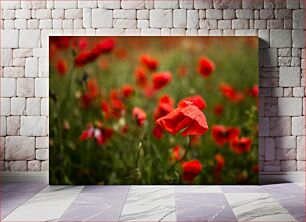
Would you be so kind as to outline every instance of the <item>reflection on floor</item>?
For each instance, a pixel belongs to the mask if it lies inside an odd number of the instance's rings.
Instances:
[[[6,221],[151,221],[243,221],[305,221],[305,188],[304,184],[289,183],[258,186],[49,186],[39,183],[6,183],[1,186],[1,220]]]

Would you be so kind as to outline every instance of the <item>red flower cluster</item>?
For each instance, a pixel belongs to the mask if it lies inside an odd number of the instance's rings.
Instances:
[[[233,127],[228,127],[221,125],[216,125],[212,126],[212,136],[214,140],[218,145],[222,146],[226,143],[230,143],[231,142],[239,136],[240,132],[241,131],[237,128]]]
[[[138,126],[142,126],[144,124],[147,117],[146,113],[140,108],[138,107],[134,107],[132,113],[133,118],[135,118],[137,122]]]
[[[198,73],[204,77],[209,77],[215,70],[215,66],[213,62],[209,59],[205,57],[200,57],[200,58],[198,62]]]
[[[75,65],[78,66],[82,66],[86,65],[86,64],[94,61],[102,54],[104,54],[110,52],[114,48],[115,44],[115,40],[113,38],[109,38],[103,40],[99,43],[90,51],[85,51],[80,53],[75,59]]]
[[[125,105],[122,100],[122,97],[125,96],[120,94],[124,92],[122,90],[121,93],[115,90],[111,90],[107,101],[105,100],[104,99],[101,103],[101,108],[103,115],[105,119],[108,119],[112,117],[116,119],[120,118],[124,112],[125,110]]]
[[[84,141],[90,139],[95,139],[96,141],[99,145],[105,144],[108,139],[111,138],[112,134],[113,134],[113,130],[109,128],[103,128],[101,123],[100,126],[99,126],[95,128],[92,124],[88,124],[87,129],[83,131],[79,139],[81,140],[79,141]]]
[[[249,138],[243,137],[239,139],[237,138],[235,138],[231,143],[231,150],[236,153],[239,154],[246,153],[250,151],[251,150],[252,140]]]
[[[204,113],[196,106],[191,101],[186,101],[180,105],[170,113],[163,117],[159,118],[156,122],[160,127],[172,134],[175,134],[181,131],[183,136],[194,135],[203,135],[208,129],[208,127]]]
[[[99,95],[99,87],[98,83],[96,79],[89,79],[86,84],[87,90],[82,96],[81,99],[82,99],[82,103],[83,107],[88,108],[91,104],[94,99]]]
[[[244,96],[242,92],[239,92],[237,91],[231,86],[229,84],[221,83],[219,87],[221,93],[228,99],[232,102],[236,103],[241,102],[244,98]]]
[[[201,173],[202,169],[202,165],[200,161],[196,160],[192,160],[192,161],[185,162],[182,164],[183,176],[183,180],[187,182],[192,182],[195,178],[197,176]]]
[[[152,71],[156,70],[159,64],[158,60],[150,56],[145,54],[145,55],[140,56],[140,62],[146,67],[150,70]]]
[[[59,59],[56,65],[56,68],[58,72],[61,76],[63,76],[67,73],[68,69],[68,66],[65,60],[61,59]]]

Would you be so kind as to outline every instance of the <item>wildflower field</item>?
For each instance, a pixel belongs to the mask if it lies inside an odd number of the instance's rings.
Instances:
[[[153,184],[257,184],[258,178],[258,43],[257,37],[81,37],[50,37],[49,55],[50,59],[50,133],[50,184]]]

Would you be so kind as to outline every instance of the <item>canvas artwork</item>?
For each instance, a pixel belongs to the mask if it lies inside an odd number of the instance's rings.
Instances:
[[[49,122],[50,146],[50,184],[99,185],[126,185],[130,184],[153,185],[184,184],[188,185],[215,184],[257,184],[258,180],[258,37],[84,37],[52,36],[49,42],[50,74],[50,96],[49,100],[50,110]]]

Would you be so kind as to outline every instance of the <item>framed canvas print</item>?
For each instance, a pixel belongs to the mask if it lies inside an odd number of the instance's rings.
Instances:
[[[86,37],[52,36],[49,41],[50,75],[50,115],[49,119],[50,135],[50,184],[86,184],[117,185],[140,184],[146,185],[191,184],[257,184],[258,178],[258,37],[252,37]]]

